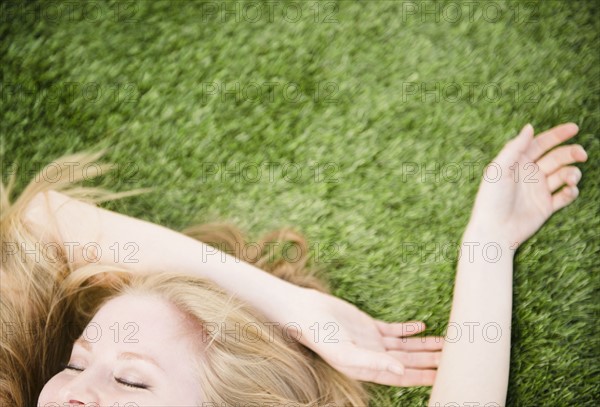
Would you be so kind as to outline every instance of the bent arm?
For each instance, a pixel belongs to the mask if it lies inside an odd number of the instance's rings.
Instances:
[[[270,312],[296,296],[305,289],[278,278],[256,267],[197,240],[162,226],[114,212],[77,200],[53,190],[35,197],[25,211],[25,220],[39,237],[41,242],[54,242],[63,246],[70,264],[76,267],[88,263],[118,266],[133,271],[174,271],[204,277],[213,281],[224,289],[256,307],[268,317],[275,318]],[[57,229],[50,227],[48,219],[56,221]]]
[[[511,336],[513,251],[508,244],[497,239],[494,233],[477,224],[470,224],[463,235],[454,290],[453,303],[440,363],[429,401],[429,406],[457,405],[461,407],[480,403],[476,405],[504,406],[508,387]]]

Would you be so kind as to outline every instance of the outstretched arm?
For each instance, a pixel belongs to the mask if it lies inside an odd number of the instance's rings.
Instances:
[[[568,123],[554,128],[533,138],[533,128],[527,124],[516,138],[510,141],[487,168],[479,189],[469,224],[463,236],[455,284],[452,308],[440,364],[429,402],[429,406],[460,405],[480,405],[501,406],[505,404],[508,386],[511,328],[513,254],[517,247],[534,234],[552,214],[575,200],[578,194],[576,185],[581,176],[580,170],[567,164],[587,160],[587,155],[581,146],[563,146],[546,153],[578,132],[576,124]],[[555,192],[566,183],[565,188]]]
[[[435,406],[438,401],[440,407],[454,401],[462,407],[465,402],[479,402],[479,405],[503,406],[508,386],[512,306],[513,251],[506,242],[502,242],[499,237],[482,225],[473,224],[468,227],[463,236],[454,290],[454,294],[445,343],[437,376],[431,395],[430,406]]]

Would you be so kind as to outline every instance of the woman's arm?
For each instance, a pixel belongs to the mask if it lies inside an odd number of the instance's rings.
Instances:
[[[480,186],[469,224],[463,236],[454,290],[454,296],[446,340],[429,404],[436,407],[450,405],[463,407],[471,405],[504,406],[508,387],[511,327],[513,253],[516,248],[534,234],[552,214],[575,200],[578,194],[576,185],[582,175],[580,170],[568,164],[587,160],[587,155],[580,145],[554,147],[577,134],[578,127],[570,122],[549,130],[534,138],[532,125],[525,126],[519,135],[509,142],[487,168]]]
[[[468,402],[477,402],[481,405],[496,406],[504,405],[508,385],[512,306],[513,250],[490,231],[476,225],[469,225],[463,236],[454,290],[453,303],[440,364],[429,402],[429,406],[444,406],[453,401],[462,407]]]
[[[50,190],[45,194],[40,194],[33,199],[26,211],[25,221],[37,231],[44,243],[57,242],[65,249],[68,262],[75,268],[90,263],[119,266],[132,271],[169,271],[186,273],[207,278],[256,307],[269,316],[272,304],[283,304],[290,298],[296,297],[305,289],[278,278],[260,269],[188,236],[157,224],[124,215],[73,199],[62,193]],[[57,231],[50,227],[49,217],[56,222]]]
[[[426,329],[422,322],[392,323],[376,320],[346,301],[318,291],[303,288],[276,277],[256,267],[192,238],[162,226],[107,210],[76,200],[56,191],[50,191],[45,194],[36,196],[25,211],[25,220],[38,236],[41,242],[53,242],[64,246],[69,261],[75,268],[90,262],[117,266],[134,271],[175,271],[203,277],[211,280],[250,304],[265,315],[270,322],[290,329],[290,335],[314,351],[334,367],[354,379],[398,386],[432,386],[442,343],[436,338],[411,338],[399,345],[385,345],[398,338],[414,335]],[[57,230],[51,229],[49,220],[56,220]],[[404,375],[397,372],[406,367]]]

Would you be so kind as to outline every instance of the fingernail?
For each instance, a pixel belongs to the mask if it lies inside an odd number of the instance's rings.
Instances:
[[[404,369],[402,366],[396,365],[389,365],[388,368],[389,371],[396,374],[401,375],[405,374],[404,373]]]

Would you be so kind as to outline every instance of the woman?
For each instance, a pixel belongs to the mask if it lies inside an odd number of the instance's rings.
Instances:
[[[423,323],[391,324],[374,320],[351,305],[320,291],[312,279],[298,287],[226,254],[223,261],[205,256],[209,246],[161,227],[106,211],[56,192],[40,195],[34,186],[22,193],[22,200],[9,207],[8,192],[2,191],[2,226],[3,252],[7,243],[28,240],[63,249],[73,242],[97,242],[95,258],[84,251],[64,252],[58,266],[45,258],[29,264],[18,247],[2,258],[2,289],[10,300],[2,309],[2,321],[15,321],[29,327],[44,340],[39,353],[19,331],[2,345],[2,364],[10,367],[1,380],[2,399],[21,405],[36,396],[36,383],[56,374],[41,391],[40,405],[51,403],[126,405],[201,405],[206,402],[283,404],[294,401],[306,405],[366,405],[366,395],[358,380],[399,386],[434,384],[429,405],[479,403],[483,405],[504,405],[508,380],[512,283],[512,261],[515,249],[539,229],[553,213],[575,200],[581,172],[569,163],[586,161],[587,155],[581,146],[554,147],[577,134],[579,128],[570,122],[533,137],[532,125],[525,126],[517,137],[510,141],[486,169],[463,240],[463,250],[459,260],[450,324],[493,326],[496,335],[480,340],[467,337],[446,341],[439,361],[440,340],[411,341],[401,337],[424,330]],[[275,321],[288,329],[275,328],[266,343],[251,336],[231,348],[225,339],[236,320],[245,323]],[[127,264],[126,270],[101,254],[118,240],[138,243],[140,262]],[[330,322],[337,326],[336,343],[316,340],[309,327]],[[81,334],[65,372],[56,372],[65,352],[51,345],[67,341]],[[153,364],[149,357],[155,358],[155,393],[135,376]],[[294,282],[304,262],[273,269],[276,275]],[[132,332],[139,328],[139,342],[122,343],[113,336],[126,324]],[[206,277],[252,306],[230,299]],[[180,377],[175,383],[161,383],[160,369],[170,377]],[[25,367],[32,361],[42,364],[39,375]],[[88,334],[91,328],[110,331],[111,337]],[[146,272],[168,268],[188,276]],[[496,254],[471,249],[479,246],[494,248]],[[45,224],[48,216],[57,220],[54,229]],[[18,299],[33,297],[35,301],[20,305]],[[68,195],[84,197],[81,190],[70,190]],[[26,228],[15,227],[22,215]],[[79,316],[68,330],[65,322]],[[17,378],[32,380],[20,387]],[[268,269],[262,257],[255,263]],[[215,233],[216,240],[233,241]],[[91,257],[97,266],[84,265]],[[291,330],[298,343],[288,340]],[[54,185],[56,191],[69,183]],[[118,357],[130,364],[117,364]],[[190,229],[191,236],[203,230]],[[176,357],[185,353],[196,357]],[[140,367],[135,372],[133,359]]]
[[[30,406],[82,405],[177,406],[247,405],[366,405],[367,393],[358,380],[383,380],[396,385],[432,385],[441,342],[414,340],[397,348],[407,352],[387,355],[379,330],[404,328],[403,324],[389,324],[373,319],[350,304],[326,294],[327,287],[306,269],[308,247],[303,237],[287,229],[266,235],[253,255],[237,230],[231,226],[210,224],[190,227],[181,234],[162,227],[95,207],[83,201],[96,202],[138,193],[111,194],[97,189],[73,188],[74,183],[83,178],[83,171],[74,176],[64,169],[76,162],[82,169],[102,154],[69,156],[45,168],[12,204],[10,197],[15,176],[2,191],[2,304],[0,316],[4,328],[1,357],[0,395],[3,405]],[[284,241],[294,243],[301,255],[273,262],[267,245]],[[403,369],[397,356],[410,357],[404,376],[384,372],[390,362]],[[219,246],[232,255],[217,250],[197,239]],[[252,304],[253,308],[231,296],[231,292]],[[410,324],[410,335],[423,330]],[[230,289],[229,295],[210,279]],[[374,363],[371,369],[361,367],[371,359]],[[313,351],[299,343],[312,343]],[[324,331],[315,330],[316,325],[326,327]],[[328,337],[332,329],[337,329],[333,338]],[[313,352],[318,348],[324,358]]]
[[[364,405],[365,396],[360,386],[309,354],[276,330],[269,331],[265,321],[256,316],[249,307],[228,298],[226,294],[205,280],[168,273],[156,273],[147,275],[138,275],[120,288],[115,288],[110,300],[103,298],[103,303],[74,345],[71,356],[63,371],[59,372],[46,383],[39,397],[38,406],[49,406],[53,403],[90,404],[97,405],[166,406],[249,405],[289,405],[293,402],[303,405]]]

